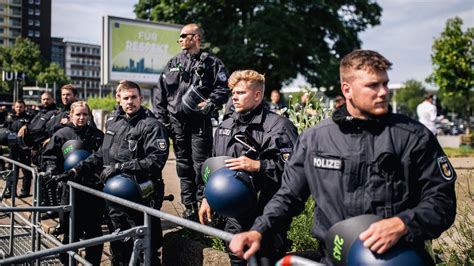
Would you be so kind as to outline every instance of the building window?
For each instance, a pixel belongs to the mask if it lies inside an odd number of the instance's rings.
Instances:
[[[0,23],[3,23],[4,22],[4,18],[2,17],[0,17]]]
[[[40,37],[40,31],[35,31],[35,37]]]
[[[34,32],[32,30],[28,30],[28,35],[29,37],[33,37],[34,36]]]
[[[34,25],[34,21],[32,19],[28,19],[28,24],[29,26],[33,26]]]
[[[34,10],[30,8],[28,8],[28,15],[34,15]]]
[[[38,9],[35,10],[35,15],[38,16],[40,16],[40,10]]]
[[[40,25],[40,20],[35,20],[35,26],[39,27]]]
[[[41,3],[41,1],[39,0],[37,0],[35,1],[36,5],[40,5]]]
[[[34,0],[28,0],[28,4],[34,4]]]

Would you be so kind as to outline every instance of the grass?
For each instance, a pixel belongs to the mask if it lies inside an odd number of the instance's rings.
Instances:
[[[474,148],[466,146],[463,146],[459,148],[451,148],[447,147],[443,148],[444,151],[448,157],[474,157]]]
[[[458,178],[456,182],[457,212],[455,223],[437,239],[433,240],[433,246],[435,253],[440,260],[437,265],[440,266],[463,265],[474,265],[474,184],[472,184],[472,179],[474,176],[474,171],[470,169],[471,170],[462,170],[458,171]]]

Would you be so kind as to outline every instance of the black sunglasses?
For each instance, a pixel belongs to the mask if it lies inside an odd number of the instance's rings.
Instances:
[[[193,36],[197,34],[194,33],[187,33],[179,35],[179,38],[183,38],[183,39],[187,37],[189,35]]]

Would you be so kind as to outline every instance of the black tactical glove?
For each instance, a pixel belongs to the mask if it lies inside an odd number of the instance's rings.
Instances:
[[[72,169],[70,170],[58,175],[54,175],[48,180],[45,183],[46,186],[53,182],[66,181],[76,181],[77,173],[75,169]]]
[[[206,115],[214,111],[215,109],[215,104],[210,101],[207,101],[206,105],[200,110],[201,113],[205,115]]]
[[[100,175],[100,179],[105,183],[107,179],[123,172],[123,164],[119,163],[115,163],[114,165],[109,166],[105,166]]]

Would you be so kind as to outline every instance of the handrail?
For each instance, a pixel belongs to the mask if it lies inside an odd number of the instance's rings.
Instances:
[[[144,213],[144,225],[131,228],[127,230],[117,233],[116,232],[106,235],[94,238],[66,244],[61,243],[53,237],[47,234],[36,224],[38,213],[49,210],[62,211],[70,211],[70,241],[74,238],[73,234],[74,220],[74,207],[71,205],[67,205],[52,207],[43,207],[39,206],[27,207],[16,207],[14,206],[5,208],[0,211],[10,212],[16,215],[26,222],[31,227],[34,232],[33,245],[33,252],[23,255],[8,258],[0,261],[0,265],[17,263],[34,260],[39,266],[39,258],[42,258],[60,253],[67,252],[70,257],[70,263],[72,258],[86,265],[91,265],[85,260],[72,250],[77,249],[126,238],[130,235],[142,235],[144,240],[140,243],[142,252],[145,252],[145,265],[150,265],[150,247],[151,235],[150,230],[151,220],[151,216],[167,220],[173,223],[202,233],[208,235],[216,237],[228,242],[231,241],[234,235],[224,231],[163,212],[140,204],[117,197],[85,186],[68,180],[67,185],[71,188],[70,198],[74,199],[76,189],[92,195],[121,205],[140,212]],[[31,171],[36,179],[35,185],[34,200],[40,195],[38,189],[41,180],[37,176],[37,170],[5,157],[0,156],[0,158]],[[39,250],[39,240],[41,234],[57,245],[59,247],[43,250]],[[29,211],[33,212],[32,219],[32,223],[17,213],[21,211]],[[249,265],[255,265],[255,257],[251,257],[249,261]],[[36,234],[38,234],[37,248],[34,245]],[[134,245],[137,245],[137,240]]]
[[[209,235],[219,238],[226,241],[230,241],[234,235],[230,233],[205,225],[195,222],[160,211],[140,204],[111,195],[82,185],[68,180],[67,184],[73,188],[86,192],[90,194],[113,202],[138,211],[146,213],[155,217],[161,218],[171,222],[194,230]]]

